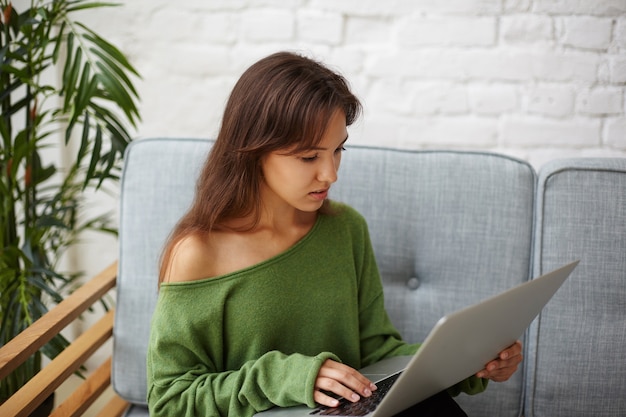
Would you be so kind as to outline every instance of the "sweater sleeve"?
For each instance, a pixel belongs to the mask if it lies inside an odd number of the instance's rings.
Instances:
[[[153,318],[151,335],[147,358],[148,393],[147,398],[151,416],[236,416],[245,417],[277,405],[284,407],[305,404],[311,407],[316,406],[313,397],[315,379],[323,362],[330,358],[338,360],[336,356],[325,351],[313,357],[296,353],[287,355],[277,351],[266,352],[257,359],[247,361],[238,369],[223,371],[219,352],[211,346],[221,346],[221,341],[206,347],[207,335],[201,335],[194,324],[181,325],[176,320],[176,312],[161,300]],[[209,328],[204,333],[217,337]]]

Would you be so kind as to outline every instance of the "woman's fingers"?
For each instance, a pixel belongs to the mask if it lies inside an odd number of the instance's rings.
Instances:
[[[315,385],[314,399],[318,403],[333,407],[339,404],[338,400],[331,395],[345,398],[352,402],[356,402],[362,397],[369,397],[376,388],[374,384],[356,370],[348,366],[329,359],[324,362],[318,374]]]
[[[508,380],[517,370],[519,365],[523,359],[521,342],[518,341],[501,352],[498,358],[488,363],[485,368],[476,374],[478,377],[490,379],[497,382],[502,382]]]

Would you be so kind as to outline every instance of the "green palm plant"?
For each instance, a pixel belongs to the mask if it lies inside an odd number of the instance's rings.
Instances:
[[[31,0],[28,9],[17,11],[10,1],[0,0],[2,13],[0,25],[0,103],[1,107],[0,128],[1,141],[0,161],[0,347],[45,313],[75,286],[79,274],[60,271],[59,260],[64,251],[76,242],[81,232],[87,229],[116,234],[107,215],[98,215],[86,220],[81,213],[85,191],[102,189],[102,184],[117,180],[124,151],[131,138],[127,126],[135,126],[139,118],[137,106],[138,96],[131,79],[139,74],[120,51],[74,17],[80,11],[114,5],[86,0]],[[68,343],[59,336],[0,383],[0,404],[29,379],[41,368],[41,354],[54,358]],[[63,166],[57,161],[46,162],[46,149],[54,146],[67,147],[74,157]]]

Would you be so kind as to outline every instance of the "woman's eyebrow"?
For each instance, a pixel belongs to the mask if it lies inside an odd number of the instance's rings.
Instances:
[[[312,146],[314,147],[309,148],[309,150],[318,150],[322,151],[327,149],[322,147],[316,146]],[[340,143],[338,147],[340,147],[344,145],[347,141],[349,137],[349,135],[346,135],[345,139]]]

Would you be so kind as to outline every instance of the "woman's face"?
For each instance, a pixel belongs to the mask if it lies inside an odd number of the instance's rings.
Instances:
[[[261,197],[266,208],[277,207],[288,205],[300,211],[313,212],[320,208],[327,197],[330,186],[336,181],[344,144],[348,136],[344,111],[336,110],[332,117],[320,143],[314,148],[291,155],[287,152],[277,151],[268,154],[262,161],[263,180],[261,184]]]

